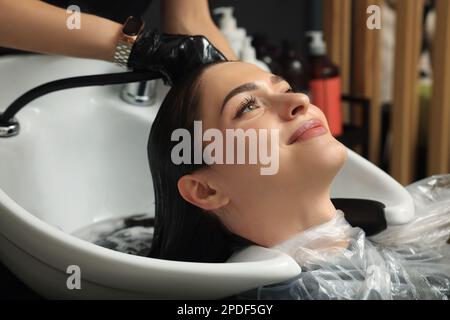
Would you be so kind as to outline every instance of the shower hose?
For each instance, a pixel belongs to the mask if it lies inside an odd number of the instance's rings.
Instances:
[[[115,73],[92,75],[67,78],[53,81],[40,85],[26,92],[9,105],[3,113],[0,113],[0,125],[7,125],[12,122],[14,117],[22,108],[35,99],[52,92],[66,89],[91,86],[98,86],[120,84],[145,81],[157,79],[162,77],[159,72],[149,71],[141,72],[131,71],[129,72]]]

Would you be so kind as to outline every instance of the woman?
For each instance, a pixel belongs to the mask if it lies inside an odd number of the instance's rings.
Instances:
[[[442,256],[428,255],[424,258],[424,250],[413,245],[395,250],[379,248],[366,239],[361,229],[351,227],[330,200],[330,184],[346,159],[346,149],[330,134],[324,114],[311,103],[306,95],[293,92],[287,82],[252,65],[240,62],[225,62],[221,61],[199,68],[173,87],[161,106],[152,128],[149,140],[149,160],[156,194],[155,232],[150,257],[187,261],[224,262],[233,252],[251,244],[282,250],[292,256],[302,267],[303,273],[289,285],[259,291],[258,297],[285,298],[314,299],[334,298],[355,299],[446,298],[450,293],[450,267],[441,261]],[[224,133],[226,129],[279,129],[279,171],[273,175],[261,175],[261,164],[194,164],[173,164],[172,152],[178,142],[173,140],[172,133],[179,128],[187,129],[194,137],[194,123],[201,119],[203,130],[215,128]],[[443,216],[449,221],[449,212],[443,212]],[[447,237],[450,229],[444,224]],[[203,143],[204,150],[209,143]]]
[[[261,70],[253,65],[239,62],[223,62],[201,69],[171,90],[161,107],[152,129],[149,144],[150,165],[156,189],[157,233],[154,240],[154,253],[168,259],[199,260],[225,260],[230,253],[228,248],[222,248],[223,252],[218,252],[208,237],[224,236],[228,231],[252,242],[269,247],[277,244],[311,226],[328,221],[336,214],[330,199],[329,192],[331,182],[346,159],[345,149],[329,132],[326,120],[321,110],[310,104],[307,95],[292,92],[287,82]],[[280,150],[278,174],[270,176],[260,176],[260,165],[174,165],[171,159],[171,151],[176,143],[171,141],[172,132],[181,126],[193,132],[193,120],[202,120],[203,129],[216,128],[222,131],[232,128],[279,129]],[[323,134],[307,140],[291,142],[291,138],[304,122],[313,119],[320,120]],[[196,229],[204,222],[220,221],[220,229],[225,231],[198,233]],[[202,250],[196,245],[192,247],[191,240],[202,246]],[[176,232],[181,226],[184,232]]]

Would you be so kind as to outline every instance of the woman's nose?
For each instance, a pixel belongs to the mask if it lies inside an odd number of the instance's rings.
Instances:
[[[291,120],[297,117],[302,114],[306,113],[309,107],[310,103],[309,97],[307,95],[300,93],[290,93],[286,94],[283,100],[282,105],[279,109],[280,115],[283,119],[287,120]]]

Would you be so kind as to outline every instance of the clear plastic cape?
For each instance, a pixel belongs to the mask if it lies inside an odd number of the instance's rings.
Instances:
[[[361,300],[372,299],[450,299],[450,246],[447,242],[450,235],[450,175],[441,175],[428,178],[417,182],[407,187],[415,202],[416,211],[414,220],[404,225],[392,227],[368,239],[362,229],[352,227],[344,218],[343,212],[339,211],[334,219],[324,224],[309,229],[274,247],[292,256],[302,268],[302,272],[296,279],[280,284],[261,287],[237,296],[242,299],[295,299],[299,300],[322,299],[356,299]]]

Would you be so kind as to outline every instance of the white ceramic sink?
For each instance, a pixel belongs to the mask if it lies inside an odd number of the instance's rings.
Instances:
[[[127,215],[138,212],[149,212],[152,208],[153,191],[151,177],[148,168],[146,147],[152,119],[157,112],[158,106],[142,108],[127,105],[118,98],[119,86],[72,89],[53,93],[36,100],[17,114],[21,127],[20,135],[13,138],[5,138],[0,140],[1,165],[0,178],[2,189],[24,208],[53,226],[67,232],[71,232],[85,224],[118,215]],[[28,88],[37,83],[30,75],[22,81],[19,76],[13,75],[14,79],[0,79],[0,86],[2,94],[2,106]],[[84,61],[69,61],[81,72],[87,73],[94,70]],[[67,60],[52,58],[57,61],[51,63],[49,67],[64,70],[64,63],[69,65]],[[94,72],[108,72],[115,68],[101,63]],[[23,58],[25,65],[39,59],[49,62],[48,58],[41,57]],[[22,90],[4,90],[6,85],[21,83]],[[57,77],[64,77],[72,74],[68,72]],[[43,80],[48,81],[50,77],[46,76]]]
[[[147,140],[152,122],[167,89],[160,85],[156,105],[149,107],[137,107],[126,104],[119,97],[120,86],[109,86],[73,89],[55,92],[35,100],[17,114],[22,129],[17,137],[0,139],[0,260],[34,290],[49,298],[221,298],[262,285],[283,281],[296,276],[301,270],[292,259],[282,253],[256,247],[239,262],[216,264],[174,262],[128,255],[97,246],[74,237],[70,233],[84,226],[106,219],[153,211],[153,188],[147,158]],[[4,110],[13,100],[26,91],[42,83],[66,77],[123,71],[110,64],[97,61],[48,56],[32,55],[28,56],[6,57],[0,59],[0,111]],[[387,219],[391,224],[404,223],[412,217],[414,210],[409,194],[389,176],[351,151],[349,160],[333,184],[333,196],[342,197],[370,198],[387,204]],[[82,290],[69,290],[66,285],[67,275],[66,270],[69,265],[77,265],[81,268]]]

